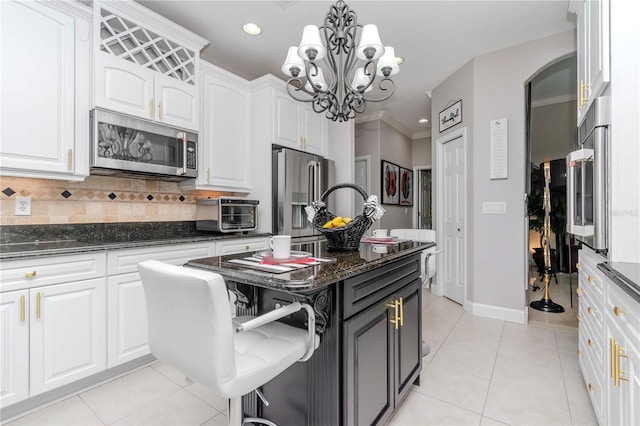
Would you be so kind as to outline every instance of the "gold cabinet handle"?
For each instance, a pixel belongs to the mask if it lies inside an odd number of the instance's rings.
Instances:
[[[627,311],[616,306],[614,306],[613,311],[616,316],[619,316],[627,314]]]
[[[152,98],[149,103],[149,117],[152,118],[154,117],[154,101]]]
[[[593,283],[594,282],[594,278],[590,275],[588,277],[588,281],[589,283]]]
[[[579,322],[582,318],[580,314],[577,314],[576,317],[576,318]]]
[[[620,345],[616,343],[615,338],[610,338],[610,347],[611,369],[611,376],[614,380],[614,384],[616,387],[620,387],[620,381],[629,381],[629,378],[622,375],[626,372],[620,369],[620,358],[628,358],[628,355],[624,352],[625,350]]]
[[[70,149],[68,151],[68,170],[70,171],[72,170],[73,162],[73,151],[74,150]]]
[[[25,321],[25,297],[23,294],[20,298],[20,321],[23,322]]]
[[[579,99],[579,108],[580,110],[587,104],[589,100],[589,96],[585,96],[585,93],[590,89],[590,85],[589,84],[584,82],[584,80],[580,80]]]
[[[403,326],[404,313],[403,312],[403,298],[401,297],[400,296],[399,301],[395,302],[399,305],[400,316],[399,318],[400,326]]]
[[[36,271],[28,271],[25,273],[25,277],[28,278],[32,278],[36,276]]]
[[[158,107],[158,114],[160,121],[162,118],[163,112],[162,101],[160,101]]]
[[[210,183],[210,168],[207,168],[207,183]]]
[[[41,294],[39,291],[36,296],[36,318],[40,318],[41,316]]]
[[[590,383],[588,385],[588,389],[590,392],[598,389],[595,387]]]
[[[588,346],[593,347],[597,346],[596,345],[595,342],[590,339],[588,339]]]
[[[246,249],[248,251],[250,248],[249,244],[248,246],[247,244],[245,247],[245,251]]]
[[[587,311],[589,314],[593,314],[597,312],[594,308],[590,307],[588,307]]]
[[[615,353],[616,347],[615,339],[614,338],[610,338],[610,377],[614,379],[615,379],[616,371],[615,363],[616,363],[615,359],[616,359]]]
[[[390,308],[394,308],[394,318],[390,319],[390,323],[394,324],[395,325],[395,329],[397,330],[399,326],[398,309],[398,303],[394,299],[393,303],[387,303],[387,305],[386,306]]]
[[[578,356],[581,356],[581,352],[582,351],[578,350],[576,352]]]
[[[577,294],[580,295],[584,292],[583,291],[581,288],[577,288],[576,291]]]
[[[581,268],[582,270],[582,264],[580,263],[576,263],[576,269],[580,270]]]

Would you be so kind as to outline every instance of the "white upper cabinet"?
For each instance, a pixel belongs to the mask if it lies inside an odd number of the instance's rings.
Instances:
[[[72,180],[82,179],[89,174],[88,141],[89,136],[90,78],[90,23],[91,9],[75,2],[0,1],[1,74],[0,135],[2,142],[0,149],[0,169],[2,175]]]
[[[251,133],[252,129],[251,110],[251,94],[249,88],[249,82],[201,60],[200,84],[201,88],[201,130],[199,136],[199,175],[195,181],[191,180],[183,181],[181,185],[189,188],[238,192],[249,192],[252,187],[252,171],[251,166],[253,155]]]
[[[571,6],[578,17],[577,24],[577,56],[578,63],[577,70],[578,74],[577,89],[578,98],[577,109],[578,124],[581,122],[593,99],[601,95],[606,87],[610,80],[610,22],[609,17],[610,5],[609,0],[577,0]]]
[[[270,123],[260,119],[255,120],[262,127],[270,127],[260,130],[260,133],[265,132],[270,136],[270,143],[320,155],[326,157],[328,153],[327,143],[328,121],[323,113],[316,113],[309,102],[295,101],[286,91],[285,82],[271,75],[267,75],[256,80],[252,83],[254,88],[253,94],[256,101],[254,108],[254,114],[266,115],[272,119]]]
[[[128,1],[116,2],[106,2],[94,1],[95,92],[95,106],[177,127],[195,131],[199,130],[198,87],[199,51],[207,44],[205,40],[141,6],[137,3]]]

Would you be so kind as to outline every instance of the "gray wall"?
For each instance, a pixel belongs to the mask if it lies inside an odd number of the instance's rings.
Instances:
[[[523,196],[525,192],[525,83],[552,61],[575,51],[576,45],[574,32],[566,32],[476,57],[432,91],[432,122],[437,132],[438,113],[455,100],[463,99],[463,122],[450,130],[467,127],[467,301],[487,315],[523,321],[526,307],[525,230],[525,206]],[[508,118],[508,179],[489,180],[489,124],[492,119]],[[482,215],[482,203],[486,201],[505,201],[508,209],[505,215]],[[435,159],[437,140],[444,133],[434,136],[432,155]]]
[[[424,137],[426,138],[412,139],[412,167],[423,166],[428,166],[432,165],[431,150],[431,137]]]
[[[564,158],[575,148],[576,137],[576,124],[577,120],[576,111],[576,100],[535,107],[531,110],[531,160],[534,164],[538,165],[547,159],[552,160]]]

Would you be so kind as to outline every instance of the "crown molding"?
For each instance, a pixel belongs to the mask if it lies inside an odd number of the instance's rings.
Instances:
[[[577,99],[576,94],[572,94],[568,95],[564,95],[546,98],[540,99],[532,102],[531,105],[533,107],[538,107],[567,102],[574,101]]]

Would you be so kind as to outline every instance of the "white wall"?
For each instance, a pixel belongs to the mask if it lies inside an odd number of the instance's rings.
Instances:
[[[328,123],[328,158],[335,162],[335,184],[354,182],[355,141],[355,120],[342,123],[332,121]],[[334,192],[336,205],[332,213],[345,217],[353,217],[360,213],[355,207],[353,191],[346,189],[341,189]]]
[[[467,301],[472,310],[478,309],[484,315],[521,322],[525,320],[526,299],[525,236],[525,221],[526,207],[524,202],[525,182],[525,83],[542,68],[557,58],[572,53],[576,48],[574,32],[566,32],[476,57],[439,86],[432,93],[432,122],[437,132],[438,113],[453,100],[463,99],[463,122],[450,130],[467,127],[467,207]],[[508,179],[489,180],[489,124],[492,119],[508,118]],[[482,215],[482,203],[487,201],[505,201],[508,209],[505,215]],[[444,133],[433,137],[439,139]]]

